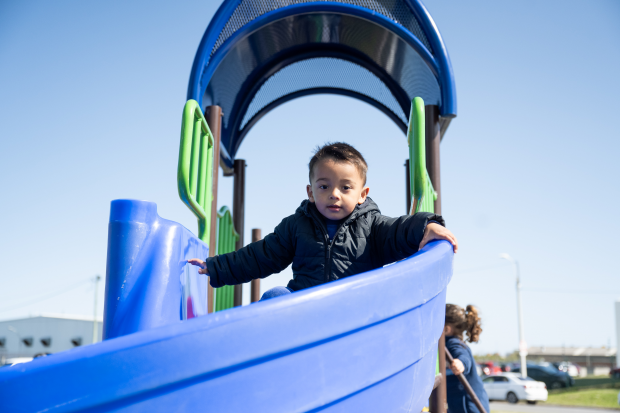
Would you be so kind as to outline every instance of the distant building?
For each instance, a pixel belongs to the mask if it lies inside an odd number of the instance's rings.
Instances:
[[[6,359],[20,357],[33,357],[38,354],[45,353],[54,353],[93,343],[93,331],[95,324],[93,319],[81,316],[61,315],[41,315],[41,316],[4,321],[0,321],[0,367]],[[97,341],[101,341],[103,320],[97,320]]]
[[[616,356],[617,352],[616,348],[609,348],[603,347],[599,348],[587,347],[530,347],[528,350],[528,360],[533,361],[560,362],[564,361],[571,362],[587,369],[587,375],[604,375],[609,374],[610,369],[616,365]]]

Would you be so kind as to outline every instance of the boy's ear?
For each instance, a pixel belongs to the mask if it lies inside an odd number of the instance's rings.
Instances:
[[[309,201],[313,203],[315,202],[312,191],[312,189],[311,185],[307,185],[307,188],[306,186]]]
[[[364,203],[368,195],[369,191],[369,187],[364,187],[360,195],[358,202],[360,205]]]

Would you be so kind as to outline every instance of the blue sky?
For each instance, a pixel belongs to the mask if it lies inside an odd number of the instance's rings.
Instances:
[[[513,268],[497,255],[507,251],[521,264],[526,341],[531,345],[615,345],[613,302],[620,297],[620,276],[614,252],[620,230],[617,156],[620,146],[616,123],[620,88],[620,5],[615,1],[430,1],[425,1],[447,44],[456,78],[458,113],[442,143],[443,214],[461,243],[447,297],[452,303],[478,305],[482,311],[484,332],[474,352],[509,352],[517,346],[516,304]],[[105,273],[109,201],[123,197],[156,201],[160,215],[196,230],[195,219],[177,197],[176,174],[179,132],[190,69],[197,46],[219,1],[151,2],[8,1],[0,3],[0,181],[2,196],[0,207],[0,320],[44,313],[93,314],[93,275]],[[237,155],[247,161],[246,241],[256,226],[267,233],[304,199],[308,161],[313,147],[326,141],[345,140],[355,145],[368,158],[370,195],[386,215],[403,215],[405,206],[403,162],[407,153],[405,138],[389,119],[371,106],[345,97],[315,96],[295,100],[274,110],[253,128]],[[232,205],[232,178],[220,178],[219,204]],[[285,284],[291,273],[287,271],[263,281],[263,288]],[[103,311],[103,289],[100,285],[99,316]]]

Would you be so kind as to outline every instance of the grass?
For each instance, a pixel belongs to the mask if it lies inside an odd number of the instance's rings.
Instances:
[[[618,404],[618,389],[610,388],[612,389],[591,389],[569,392],[549,394],[547,403],[550,404],[573,406],[612,408],[620,410],[620,406]]]
[[[615,385],[620,383],[620,380],[612,378],[608,376],[598,376],[600,377],[595,377],[575,378],[575,382],[574,387],[612,387]]]
[[[548,399],[546,403],[538,403],[543,406],[546,404],[555,405],[608,408],[620,411],[620,407],[618,404],[618,393],[620,390],[620,381],[603,377],[598,378],[592,378],[576,379],[575,386],[570,388],[554,390],[549,391]],[[502,410],[492,410],[492,413],[510,413]]]

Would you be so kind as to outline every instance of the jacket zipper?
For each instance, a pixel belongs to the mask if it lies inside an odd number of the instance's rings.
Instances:
[[[326,244],[326,263],[325,267],[324,276],[325,282],[329,282],[329,272],[331,257],[331,248],[333,241],[330,243],[328,234],[326,229],[322,228],[325,226],[324,225],[323,223],[319,223],[319,227],[323,233],[325,241],[326,241],[325,246]],[[315,216],[312,218],[316,220]]]
[[[330,243],[329,238],[327,231],[323,222],[319,222],[319,226],[324,235],[326,242],[327,249],[326,250],[326,261],[324,277],[326,282],[330,282],[331,260],[331,254],[332,248],[337,236],[342,228],[344,227],[345,223],[342,223],[338,229]],[[313,219],[318,220],[314,216]]]
[[[331,258],[331,254],[332,248],[337,236],[342,228],[344,227],[345,223],[342,223],[340,227],[337,230],[331,242],[329,241],[329,237],[326,229],[324,224],[321,220],[318,225],[322,232],[325,238],[327,247],[326,252],[326,259],[325,272],[324,277],[326,282],[330,282]],[[308,213],[315,221],[319,221],[319,219],[313,216],[312,212],[308,211]],[[348,222],[354,222],[352,221],[358,218],[356,216]]]

